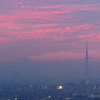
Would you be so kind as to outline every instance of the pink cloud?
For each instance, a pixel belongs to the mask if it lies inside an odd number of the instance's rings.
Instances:
[[[52,8],[54,9],[55,8],[61,8],[65,6],[63,5],[52,5],[50,6],[40,6],[35,8],[39,9],[43,9]]]
[[[93,5],[93,3],[85,4],[64,4],[60,5],[62,4],[56,5],[42,5],[32,4],[35,6],[33,6],[28,3],[26,4],[21,4],[20,8],[21,7],[23,9],[36,9],[41,10],[41,9],[45,11],[47,10],[45,9],[52,9],[54,11],[58,10],[59,11],[63,11],[61,12],[65,11],[68,12],[72,12],[86,10],[92,11],[93,10],[100,10],[99,4],[94,3]],[[20,2],[19,3],[20,5]]]
[[[0,43],[3,42],[10,42],[12,40],[10,38],[0,37]]]
[[[75,60],[84,59],[85,54],[85,50],[78,50],[80,51],[76,50],[71,50],[73,51],[69,50],[71,51],[67,50],[66,51],[62,51],[58,52],[59,51],[53,52],[44,53],[39,55],[33,56],[31,56],[27,57],[31,60],[36,61],[58,61],[71,60]],[[100,56],[100,53],[99,55],[100,49],[96,49],[92,50],[94,49],[89,49],[89,55],[91,55],[90,60],[95,60],[93,61],[97,60]],[[77,48],[75,47],[79,48],[82,46],[78,47],[80,46],[74,43],[72,44],[74,44],[74,48]],[[63,47],[62,48],[66,45],[64,44],[63,46],[61,45],[58,46],[57,44],[58,48],[59,48]],[[71,43],[70,45],[72,45]],[[90,41],[89,42],[90,44]],[[70,46],[69,47],[70,49]],[[92,56],[92,59],[91,58]]]
[[[92,39],[96,36],[93,34],[88,34],[86,35],[80,35],[79,38],[92,38]]]
[[[83,54],[81,54],[69,51],[61,51],[63,52],[58,52],[48,53],[37,56],[31,56],[28,58],[34,61],[34,60],[38,61],[36,60],[40,61],[38,60],[43,61],[62,61],[66,59],[67,60],[69,60],[74,59],[72,60],[76,59],[80,59],[81,58],[82,59],[83,58]]]
[[[76,16],[74,13],[78,11],[100,11],[100,7],[99,4],[92,4],[94,3],[88,4],[63,4],[58,4],[60,5],[54,4],[56,5],[40,4],[32,5],[32,3],[19,1],[20,2],[16,2],[16,4],[19,8],[14,9],[14,12],[6,14],[1,14],[0,17],[0,42],[3,46],[4,44],[2,43],[7,43],[11,42],[11,43],[22,40],[22,41],[26,41],[26,39],[31,40],[36,40],[41,42],[41,45],[47,45],[56,47],[62,48],[62,51],[60,52],[59,52],[55,49],[55,52],[49,53],[51,52],[47,49],[43,50],[47,52],[47,53],[39,55],[40,56],[31,56],[28,58],[35,60],[42,60],[42,58],[45,60],[56,60],[56,56],[59,60],[69,59],[67,57],[68,55],[70,60],[71,59],[78,59],[83,57],[79,54],[77,58],[77,53],[68,51],[63,51],[65,44],[63,43],[63,39],[66,44],[70,44],[66,41],[72,41],[76,40],[75,42],[84,40],[85,41],[87,39],[91,40],[93,43],[93,40],[100,39],[100,33],[99,24],[95,24],[97,23],[95,19],[95,22],[91,22],[93,25],[88,23],[91,23],[87,21],[82,24],[84,22],[80,20],[79,19],[80,16]],[[38,53],[38,49],[37,46],[35,51],[34,49],[34,52]],[[29,48],[33,49],[33,45]],[[35,45],[39,45],[39,43],[36,44],[32,43]],[[24,51],[25,48],[21,50]],[[58,42],[59,46],[58,46],[57,45]],[[26,53],[29,51],[25,51]]]
[[[37,29],[42,28],[48,28],[53,27],[58,25],[56,24],[38,24],[34,25],[31,25],[35,28],[39,28]]]
[[[69,34],[67,33],[76,32],[82,29],[86,30],[91,28],[93,26],[91,25],[86,24],[80,25],[71,26],[67,27],[65,25],[65,28],[60,28],[58,23],[58,25],[56,23],[57,28],[52,28],[49,26],[55,26],[56,25],[55,24],[42,24],[44,25],[40,24],[42,25],[38,24],[40,25],[32,25],[37,28],[36,29],[31,31],[24,31],[20,32],[20,35],[17,35],[16,38],[19,39],[26,39],[41,38],[49,38],[57,40],[62,40],[63,38],[63,40],[67,39],[71,39],[71,38],[75,37],[74,34]],[[63,36],[66,34],[66,37],[68,34],[68,38]],[[82,36],[79,36],[79,38],[82,38]],[[48,29],[45,29],[46,28]]]

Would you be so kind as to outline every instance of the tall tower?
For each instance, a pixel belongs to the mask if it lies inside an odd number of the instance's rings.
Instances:
[[[88,48],[88,42],[86,40],[86,50],[85,63],[86,67],[85,68],[85,80],[88,80],[89,78],[89,61]]]

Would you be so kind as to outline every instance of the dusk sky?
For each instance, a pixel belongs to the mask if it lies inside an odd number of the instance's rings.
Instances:
[[[74,65],[75,72],[78,72],[77,69],[79,69],[81,74],[81,72],[84,68],[85,48],[85,43],[87,39],[89,46],[89,60],[91,63],[95,63],[96,67],[94,69],[93,65],[91,68],[93,67],[92,71],[96,71],[93,73],[100,73],[95,69],[99,67],[100,53],[100,0],[0,0],[0,62],[6,63],[4,64],[11,63],[16,64],[16,68],[18,63],[22,61],[23,59],[28,61],[25,63],[34,62],[38,62],[38,68],[41,64],[39,63],[42,63],[46,72],[46,64],[43,64],[44,63],[49,62],[49,67],[47,67],[48,71],[48,72],[57,69],[57,67],[53,68],[51,67],[55,65],[59,67],[59,68],[56,75],[58,75],[60,70],[62,69],[59,64],[57,65],[56,65],[58,61],[62,66],[63,63],[63,68],[62,72],[66,73],[67,70],[74,73],[72,70]],[[81,63],[82,61],[83,66],[81,69],[77,64]],[[19,66],[21,66],[20,63]],[[71,66],[70,68],[68,67]],[[42,73],[44,72],[39,72]],[[62,77],[64,76],[63,74]]]

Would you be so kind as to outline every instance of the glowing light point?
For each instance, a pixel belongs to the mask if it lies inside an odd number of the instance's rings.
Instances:
[[[51,96],[48,96],[48,98],[51,98]]]
[[[65,87],[61,86],[57,86],[58,91],[59,90],[61,90]]]
[[[16,98],[13,100],[18,100],[18,98]]]

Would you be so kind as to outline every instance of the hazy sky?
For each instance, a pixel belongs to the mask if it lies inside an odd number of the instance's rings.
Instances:
[[[8,63],[13,62],[18,67],[17,65],[20,61],[22,59],[26,59],[34,62],[38,62],[40,65],[35,64],[38,66],[42,65],[39,63],[45,62],[49,62],[48,66],[47,68],[45,63],[41,66],[46,66],[44,67],[48,69],[51,68],[52,70],[52,63],[49,63],[54,61],[53,66],[59,62],[62,66],[62,62],[67,62],[63,64],[63,68],[62,73],[63,73],[65,67],[64,66],[67,66],[65,70],[74,69],[70,68],[73,66],[77,66],[77,64],[75,65],[75,61],[77,61],[76,63],[81,59],[84,63],[85,51],[85,44],[86,40],[88,40],[89,46],[89,50],[90,62],[94,62],[97,66],[99,65],[95,62],[99,62],[100,56],[100,4],[100,0],[0,0],[0,62],[6,62],[11,61]],[[58,73],[62,69],[59,64],[55,67],[59,66]],[[72,61],[73,65],[69,68],[70,64],[69,65],[69,61]],[[77,70],[83,70],[82,69],[78,67],[73,68]],[[55,70],[54,74],[57,71]],[[72,71],[67,71],[70,72],[74,72]],[[10,66],[10,64],[7,65]],[[21,64],[18,65],[21,66]],[[33,69],[35,69],[34,66]],[[50,72],[50,70],[47,71]],[[45,72],[48,70],[44,71]]]

